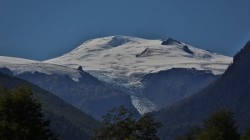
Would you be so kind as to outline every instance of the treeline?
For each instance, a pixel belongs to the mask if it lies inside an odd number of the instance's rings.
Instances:
[[[89,126],[82,123],[77,123],[79,117],[83,117],[80,119],[84,121],[90,125],[93,123],[86,117],[73,112],[75,111],[68,112],[69,108],[63,104],[60,104],[63,109],[65,110],[61,111],[55,104],[59,104],[56,100],[51,100],[55,102],[46,103],[52,101],[46,97],[42,96],[34,95],[33,91],[34,90],[27,86],[23,87],[8,89],[0,87],[0,140],[33,140],[35,139],[40,140],[44,140],[61,139],[68,140],[72,139],[77,140],[84,140],[89,139],[90,136],[86,135],[86,131],[83,130]],[[65,118],[66,115],[72,113],[71,116],[71,121]],[[89,128],[90,133],[92,134],[93,129]],[[45,93],[38,93],[43,94]],[[42,100],[39,99],[43,98]],[[48,100],[45,102],[43,101]]]
[[[95,140],[158,140],[157,131],[162,125],[161,123],[155,121],[155,120],[152,115],[148,114],[146,114],[141,117],[137,116],[131,111],[127,109],[123,106],[119,106],[121,107],[115,108],[110,111],[104,116],[103,115],[102,127],[96,130],[95,135],[93,138]]]
[[[2,140],[54,140],[61,139],[62,136],[58,136],[53,133],[50,129],[50,121],[44,117],[42,109],[42,104],[38,100],[33,97],[33,93],[31,89],[27,87],[21,87],[16,89],[8,90],[4,88],[0,88],[0,136]],[[131,111],[127,109],[123,106],[115,108],[110,111],[103,117],[103,121],[101,127],[95,131],[91,139],[102,140],[108,140],[112,139],[121,140],[129,139],[133,140],[146,139],[144,140],[158,139],[157,135],[157,129],[162,126],[160,123],[156,122],[152,116],[148,114],[141,117],[137,116]],[[72,139],[72,137],[63,136],[63,139]],[[72,131],[70,130],[63,130],[61,127],[59,131]],[[86,139],[84,138],[76,138],[79,139]],[[59,119],[57,116],[57,120],[60,121]],[[54,121],[56,119],[51,119]],[[84,131],[81,132],[84,133]]]
[[[2,140],[53,140],[57,140],[57,137],[50,131],[49,126],[50,122],[44,118],[43,114],[42,113],[42,107],[41,103],[37,100],[33,98],[33,94],[31,90],[32,89],[21,87],[23,88],[13,89],[15,90],[0,89],[0,136]]]
[[[112,110],[105,115],[103,119],[103,124],[101,128],[97,131],[96,131],[94,139],[101,140],[112,140],[110,139],[117,140],[155,140],[159,139],[157,135],[157,130],[163,125],[155,120],[152,115],[146,114],[140,118],[136,118],[130,111],[123,107],[119,107]],[[202,126],[193,126],[188,132],[188,133],[182,136],[177,136],[174,140],[250,140],[250,129],[245,130],[245,132],[241,134],[238,129],[239,125],[234,117],[234,113],[228,110],[224,109],[220,109],[215,111],[212,115],[203,121]]]
[[[209,118],[204,120],[202,124],[202,127],[194,126],[192,127],[186,135],[182,136],[178,136],[177,135],[176,140],[250,140],[250,129],[248,129],[242,134],[239,133],[238,128],[239,126],[237,122],[234,117],[234,113],[228,110],[222,109],[215,111]]]
[[[49,128],[49,120],[45,119],[42,113],[42,106],[40,102],[34,98],[31,89],[23,87],[11,90],[7,90],[0,87],[0,137],[4,140],[31,140],[35,139],[40,140],[51,140],[58,139]],[[148,114],[141,116],[137,116],[131,111],[122,106],[120,106],[109,111],[103,118],[102,124],[93,134],[91,139],[98,140],[158,140],[157,131],[162,125],[161,123],[156,121],[152,115]],[[216,111],[209,117],[203,121],[202,126],[193,126],[185,135],[176,137],[176,140],[250,140],[250,129],[245,130],[245,132],[241,134],[238,130],[239,126],[234,116],[233,112],[223,109]]]

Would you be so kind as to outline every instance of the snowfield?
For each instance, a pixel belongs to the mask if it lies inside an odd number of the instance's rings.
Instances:
[[[184,43],[179,42],[172,39],[167,40],[168,45],[161,45],[163,41],[159,40],[150,40],[133,37],[123,36],[110,36],[108,37],[100,38],[87,41],[80,46],[68,53],[64,55],[57,58],[51,59],[44,62],[68,66],[73,68],[77,68],[78,66],[82,66],[85,71],[88,71],[95,75],[100,79],[118,82],[121,84],[125,84],[133,85],[138,82],[135,75],[141,75],[149,73],[153,73],[174,68],[194,68],[200,70],[207,70],[215,74],[222,74],[228,66],[232,61],[232,58],[227,56],[222,55],[193,47]]]

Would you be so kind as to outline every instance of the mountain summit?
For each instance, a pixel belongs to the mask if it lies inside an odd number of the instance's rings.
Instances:
[[[68,66],[76,68],[79,66],[83,66],[84,70],[91,71],[100,78],[104,80],[110,80],[118,79],[126,77],[128,81],[124,80],[118,82],[125,82],[121,84],[127,84],[134,85],[136,81],[133,76],[137,74],[153,73],[173,68],[194,68],[200,70],[208,70],[215,74],[222,74],[228,66],[232,61],[232,58],[215,53],[193,47],[187,44],[177,41],[173,39],[168,39],[163,41],[159,40],[150,40],[133,37],[123,36],[111,36],[107,37],[99,38],[87,41],[80,46],[68,53],[59,57],[45,61],[45,62],[59,64]],[[98,75],[93,72],[98,70]]]

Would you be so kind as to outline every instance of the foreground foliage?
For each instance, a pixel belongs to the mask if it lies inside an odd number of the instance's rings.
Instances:
[[[23,87],[18,89],[10,90],[2,89],[0,90],[1,94],[0,99],[0,135],[1,139],[6,140],[42,140],[52,140],[56,139],[49,129],[49,121],[44,119],[42,113],[41,114],[42,108],[41,104],[37,100],[33,99],[33,94],[29,88],[25,88]]]
[[[242,136],[242,140],[250,140],[250,128],[248,128],[244,134]]]
[[[217,111],[216,111],[207,119],[203,121],[203,126],[202,128],[196,127],[192,128],[188,134],[185,135],[187,136],[176,138],[179,140],[240,140],[240,135],[238,131],[238,125],[234,118],[234,114],[232,112],[225,110],[219,110]],[[245,134],[245,140],[248,136],[249,131],[248,133]]]
[[[108,112],[103,118],[103,127],[97,130],[96,133],[96,137],[93,139],[102,140],[136,140],[140,139],[147,140],[153,140],[160,139],[156,136],[157,130],[157,129],[161,127],[161,123],[155,121],[155,120],[151,115],[147,114],[138,119],[136,117],[134,114],[123,106],[117,108],[115,108]]]

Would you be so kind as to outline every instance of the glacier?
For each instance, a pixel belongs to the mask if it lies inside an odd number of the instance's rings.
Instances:
[[[93,39],[85,42],[81,45],[70,52],[59,57],[44,61],[46,63],[61,65],[75,68],[82,66],[83,70],[88,72],[101,80],[123,89],[129,93],[133,104],[141,114],[157,110],[157,106],[152,102],[143,96],[140,92],[136,92],[136,90],[141,88],[143,85],[140,81],[143,76],[150,73],[154,73],[175,68],[184,68],[208,71],[216,75],[221,75],[232,62],[232,58],[227,56],[194,47],[185,43],[169,38],[165,40],[153,40],[127,36],[109,36],[107,37]]]

